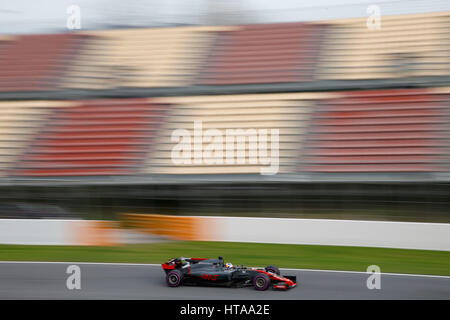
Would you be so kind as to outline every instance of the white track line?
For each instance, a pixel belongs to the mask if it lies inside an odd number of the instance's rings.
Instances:
[[[330,270],[310,269],[296,269],[284,268],[280,268],[280,270],[304,271],[311,272],[318,272],[339,273],[346,273],[367,274],[373,274],[362,271],[354,271],[334,270]],[[381,272],[382,275],[404,276],[417,277],[424,277],[441,278],[445,278],[450,279],[450,276],[431,275],[413,274],[392,273],[385,272]]]
[[[161,264],[156,264],[134,263],[112,263],[90,262],[69,262],[37,261],[0,261],[0,264],[64,264],[99,265],[126,266],[161,266]],[[307,269],[285,268],[280,268],[280,270],[295,271],[317,272],[334,273],[349,273],[364,274],[368,274],[367,272],[361,271],[332,270],[312,269]],[[385,273],[383,272],[380,274],[385,275],[401,276],[420,277],[443,278],[450,279],[450,276],[431,275],[413,274],[391,273]]]

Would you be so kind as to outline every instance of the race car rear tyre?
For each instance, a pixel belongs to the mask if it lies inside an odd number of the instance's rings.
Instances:
[[[267,290],[269,286],[271,281],[268,275],[263,273],[260,273],[253,278],[253,284],[255,289],[261,291]]]
[[[178,270],[173,270],[169,272],[166,277],[166,281],[169,287],[176,287],[180,286],[183,278],[183,274]]]
[[[280,271],[276,266],[270,265],[266,267],[265,270],[267,272],[276,273],[274,274],[280,275]]]

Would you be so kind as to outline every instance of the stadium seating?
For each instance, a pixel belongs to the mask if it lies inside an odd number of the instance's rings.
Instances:
[[[6,101],[0,103],[0,176],[9,175],[16,164],[20,157],[27,149],[31,140],[41,129],[48,121],[49,114],[56,108],[66,107],[74,104],[72,102],[52,101]]]
[[[322,27],[318,24],[292,23],[282,23],[278,24],[262,24],[241,26],[235,30],[221,33],[216,42],[207,61],[199,80],[199,84],[216,85],[297,82],[311,80],[319,50]]]
[[[239,163],[236,152],[233,156],[234,164],[227,164],[225,151],[233,148],[226,148],[225,143],[226,129],[241,129],[245,131],[252,129],[267,129],[268,151],[270,155],[271,141],[270,129],[279,129],[279,173],[295,170],[299,146],[303,138],[305,129],[314,100],[332,96],[334,94],[316,93],[297,94],[265,94],[210,96],[184,97],[165,98],[165,102],[173,104],[166,122],[162,125],[161,133],[154,151],[148,160],[146,173],[183,174],[243,174],[260,173],[261,167],[267,166],[260,163],[250,163],[250,150],[249,139],[245,144],[245,163]],[[201,121],[203,134],[210,129],[218,129],[222,135],[224,145],[223,149],[222,162],[211,163],[217,159],[213,153],[208,155],[204,153],[200,163],[195,163],[193,146],[194,132],[194,121]],[[172,135],[176,129],[187,129],[191,137],[192,152],[190,157],[191,163],[185,164],[174,163],[170,153],[180,141],[172,140]],[[213,141],[202,140],[201,145],[203,151],[207,150],[207,146]]]
[[[0,91],[25,91],[54,90],[59,80],[62,76],[71,58],[75,55],[82,40],[80,36],[72,34],[54,34],[50,35],[28,35],[13,37],[0,42]]]
[[[255,151],[247,142],[244,162],[239,162],[236,153],[232,156],[234,163],[220,162],[213,153],[203,154],[203,159],[195,162],[193,152],[185,163],[174,163],[173,151],[180,144],[174,134],[179,129],[189,133],[194,145],[194,123],[201,123],[203,132],[215,128],[225,137],[227,129],[242,129],[245,135],[266,128],[270,142],[270,129],[279,129],[279,173],[340,173],[449,172],[448,159],[449,89],[416,89],[429,84],[426,79],[437,79],[432,86],[440,86],[450,75],[450,12],[381,17],[381,29],[369,30],[366,18],[302,23],[286,23],[200,27],[145,28],[85,31],[56,35],[0,36],[0,98],[4,100],[0,102],[0,176],[40,177],[157,174],[192,175],[219,174],[259,174],[264,164],[249,162],[249,155]],[[52,99],[69,99],[79,93],[79,99],[88,99],[85,91],[73,91],[69,89],[98,89],[92,100],[48,101]],[[136,92],[152,98],[104,99],[111,94],[136,98]],[[306,87],[296,82],[311,82],[320,92],[302,92]],[[354,91],[336,91],[336,82],[354,86]],[[266,90],[284,92],[298,85],[298,93],[258,93]],[[405,78],[415,89],[377,89],[401,85],[406,88]],[[28,93],[46,97],[46,101],[26,100],[34,97]],[[200,141],[203,151],[208,150],[210,141]],[[292,83],[286,87],[274,84]],[[44,91],[69,90],[55,93]]]
[[[81,49],[81,53],[75,60],[66,74],[62,87],[69,88],[102,89],[121,87],[170,87],[189,86],[193,81],[197,72],[207,53],[216,33],[222,30],[232,30],[234,27],[178,27],[174,28],[156,28],[95,31],[82,33],[89,38]]]
[[[450,25],[450,12],[426,14],[393,16],[382,16],[380,29],[371,30],[366,26],[367,19],[334,20],[329,23],[321,51],[320,60],[316,73],[316,80],[350,80],[383,79],[405,77],[418,77],[450,75],[450,40],[448,36]]]
[[[115,100],[104,100],[82,101],[73,106],[62,109],[57,109],[49,116],[48,125],[35,136],[27,151],[21,158],[13,175],[26,176],[69,176],[112,175],[135,174],[139,165],[151,148],[155,132],[162,120],[166,106],[158,104],[148,99],[117,99]]]
[[[318,22],[257,24],[251,25],[117,29],[75,32],[64,34],[9,36],[0,36],[0,92],[37,91],[51,91],[61,89],[109,90],[119,88],[178,88],[182,90],[194,86],[211,86],[280,84],[326,80],[377,80],[403,78],[426,78],[450,75],[450,41],[448,35],[450,24],[450,12],[432,13],[381,17],[381,28],[374,30],[368,28],[366,19],[344,19]]]
[[[243,163],[238,161],[237,146],[233,144],[233,163],[227,162],[226,129],[242,129],[244,134],[249,134],[252,130],[267,129],[267,152],[270,157],[271,145],[271,129],[279,129],[279,173],[309,172],[328,173],[427,172],[441,172],[450,171],[448,164],[448,111],[450,100],[450,90],[444,89],[405,89],[350,91],[323,93],[254,94],[238,95],[166,97],[146,99],[120,99],[80,101],[17,101],[0,103],[0,175],[45,177],[153,174],[259,174],[268,164],[250,162],[251,147],[247,136]],[[176,147],[188,143],[173,136],[177,129],[186,130],[191,138],[189,162],[181,163],[174,162],[173,153]],[[217,129],[223,138],[222,162],[217,162],[217,154],[205,152],[212,141],[204,139],[208,129]],[[200,142],[203,153],[200,162],[195,163],[195,134],[194,123],[200,123],[204,141]]]
[[[449,94],[433,94],[432,90],[424,89],[407,89],[405,90],[381,90],[345,92],[338,98],[322,100],[311,119],[311,125],[308,136],[308,142],[304,144],[302,164],[299,171],[328,172],[414,172],[449,171],[448,162],[448,126]]]

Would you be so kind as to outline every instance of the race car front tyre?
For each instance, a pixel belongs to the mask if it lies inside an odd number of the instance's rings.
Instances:
[[[166,281],[169,287],[176,287],[180,286],[183,278],[183,274],[178,270],[173,270],[169,272],[166,277]]]
[[[270,279],[268,275],[263,273],[260,273],[253,278],[253,284],[255,289],[261,291],[267,290],[270,284]]]
[[[267,272],[276,273],[274,274],[280,275],[280,271],[279,270],[276,266],[270,265],[266,267],[265,270]]]

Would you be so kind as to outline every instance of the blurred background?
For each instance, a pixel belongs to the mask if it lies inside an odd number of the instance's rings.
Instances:
[[[124,213],[163,214],[186,216],[235,216],[450,222],[450,121],[450,3],[446,1],[316,1],[312,4],[300,1],[49,1],[18,1],[2,2],[0,8],[0,218],[30,218],[119,220]],[[176,144],[170,138],[175,129],[191,129],[195,120],[203,121],[204,128],[280,129],[279,172],[269,177],[259,174],[259,165],[176,165],[171,160],[171,152]]]

